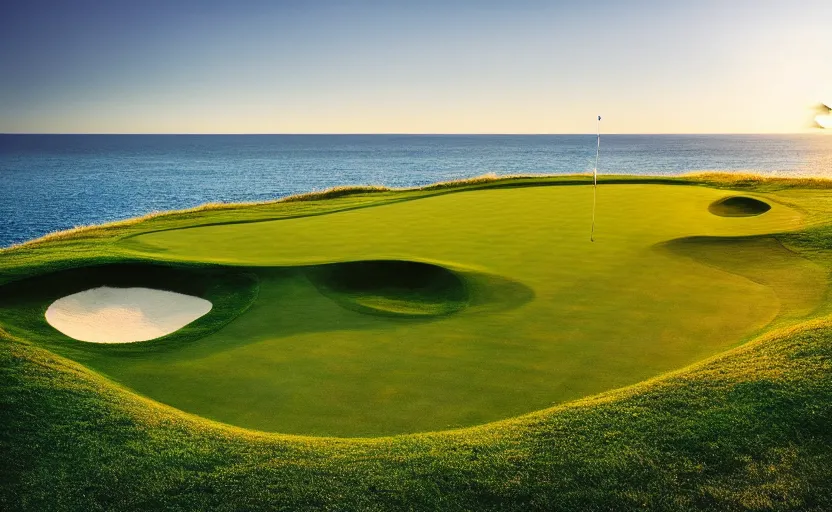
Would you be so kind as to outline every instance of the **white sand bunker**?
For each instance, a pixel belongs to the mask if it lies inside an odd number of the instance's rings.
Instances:
[[[57,300],[49,306],[45,314],[47,322],[62,333],[77,340],[99,343],[126,343],[150,340],[172,333],[208,313],[212,307],[212,302],[197,297],[166,291],[143,288],[121,288],[99,287],[70,295]]]

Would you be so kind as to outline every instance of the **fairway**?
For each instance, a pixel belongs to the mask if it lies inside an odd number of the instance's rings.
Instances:
[[[210,299],[218,307],[183,331],[162,339],[123,346],[103,346],[73,340],[42,324],[42,309],[68,291],[80,291],[78,283],[51,291],[50,281],[72,281],[70,270],[62,277],[41,276],[0,319],[13,334],[35,333],[39,342],[148,397],[190,413],[242,427],[281,433],[343,437],[391,435],[463,427],[508,418],[631,384],[680,368],[738,345],[771,324],[808,315],[822,302],[826,291],[826,270],[784,247],[771,234],[798,229],[804,222],[801,212],[760,195],[738,200],[737,193],[698,186],[620,184],[599,189],[595,243],[589,242],[592,190],[589,186],[549,186],[466,191],[273,221],[228,223],[142,233],[117,240],[113,249],[139,266],[167,261],[166,272],[189,274],[182,284],[161,287]]]

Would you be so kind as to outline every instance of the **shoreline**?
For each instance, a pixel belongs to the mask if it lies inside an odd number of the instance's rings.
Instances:
[[[161,217],[188,214],[211,210],[226,210],[307,201],[316,201],[353,195],[392,192],[454,191],[461,188],[481,186],[487,188],[524,180],[532,181],[525,186],[566,185],[591,184],[591,174],[520,174],[498,175],[493,172],[474,177],[437,182],[426,185],[411,187],[389,187],[381,185],[343,185],[261,201],[241,202],[210,202],[188,208],[154,211],[138,216],[96,224],[82,225],[45,234],[39,237],[0,248],[0,255],[23,248],[27,248],[51,240],[58,240],[98,230],[129,226],[147,220]],[[776,184],[789,187],[820,188],[832,188],[832,178],[818,177],[775,176],[750,172],[716,171],[696,171],[670,175],[598,174],[598,184],[652,183],[661,184],[727,186],[748,186],[752,184]]]

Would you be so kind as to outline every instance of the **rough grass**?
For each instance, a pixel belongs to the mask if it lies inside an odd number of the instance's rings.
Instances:
[[[832,419],[832,325],[826,319],[770,334],[721,358],[634,387],[513,420],[462,431],[361,441],[347,441],[257,434],[204,421],[128,393],[82,367],[5,335],[0,353],[2,393],[0,445],[7,456],[1,470],[0,504],[7,510],[321,510],[433,510],[827,510],[832,504],[832,456],[829,423]]]
[[[255,432],[210,422],[132,393],[86,367],[33,344],[28,340],[0,329],[0,510],[702,510],[832,510],[832,321],[827,303],[810,319],[779,328],[725,354],[636,385],[509,420],[462,430],[362,440],[299,437]],[[0,282],[116,258],[106,239],[86,243],[83,232],[30,247],[0,252]],[[783,245],[829,270],[832,266],[829,220],[832,216],[825,188],[806,189],[777,182],[778,200],[804,209],[815,222],[805,230],[775,235]],[[126,236],[146,228],[169,228],[195,220],[173,214],[112,231],[107,235]],[[314,206],[326,211],[363,206],[342,196]],[[301,214],[303,210],[272,211],[271,207],[249,218]],[[229,212],[208,212],[199,222],[214,222]],[[737,185],[758,193],[772,183],[747,184]],[[716,265],[735,265],[731,259],[712,262]]]
[[[805,189],[817,189],[824,190],[832,188],[832,179],[816,177],[784,177],[770,176],[751,173],[742,173],[699,172],[681,175],[679,179],[684,181],[688,180],[712,186],[720,186],[735,189],[754,189],[764,191],[792,188]]]

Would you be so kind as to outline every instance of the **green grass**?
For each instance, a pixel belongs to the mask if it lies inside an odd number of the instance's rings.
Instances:
[[[194,211],[77,232],[0,253],[0,324],[3,328],[0,409],[0,448],[10,456],[1,476],[0,508],[21,509],[521,509],[829,509],[831,502],[832,330],[827,290],[832,258],[829,231],[832,196],[821,184],[745,180],[739,183],[710,176],[658,182],[620,178],[599,190],[597,243],[587,240],[591,190],[572,179],[487,180],[412,191],[363,190],[328,198]],[[103,347],[69,340],[52,331],[39,316],[53,298],[82,284],[90,263],[139,267],[136,279],[169,273],[169,288],[228,303],[179,333],[148,343]],[[757,217],[721,217],[708,212],[709,205],[736,194],[733,186],[773,207]],[[370,436],[429,431],[433,433],[366,439],[299,437],[284,434]]]

